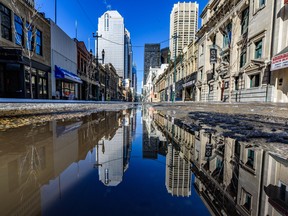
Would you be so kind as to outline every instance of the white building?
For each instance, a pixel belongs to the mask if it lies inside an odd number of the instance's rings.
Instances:
[[[171,39],[170,41],[170,45],[171,59],[174,59],[175,53],[175,41],[176,43],[176,48],[177,50],[176,55],[177,55],[181,52],[184,47],[188,45],[191,41],[195,39],[195,35],[198,28],[198,15],[199,5],[195,2],[182,3],[178,2],[179,3],[175,4],[170,15],[170,38],[174,37],[176,34],[177,38],[178,39]]]
[[[125,28],[125,37],[124,42],[125,40],[124,55],[124,79],[125,85],[123,85],[127,88],[131,88],[132,86],[132,68],[133,56],[131,40],[130,32]]]
[[[107,186],[116,186],[120,183],[122,182],[123,175],[124,171],[123,160],[123,148],[124,144],[123,139],[123,127],[118,129],[114,137],[110,140],[106,139],[106,140],[102,139],[98,145],[100,145],[99,149],[96,150],[96,159],[99,164],[101,164],[99,167],[99,180],[104,184]]]
[[[78,94],[78,85],[83,82],[77,75],[77,47],[76,42],[72,39],[58,26],[52,21],[50,21],[51,29],[51,68],[52,98],[61,99],[74,99]]]
[[[119,13],[119,12],[115,10],[111,10],[104,13],[98,20],[98,35],[102,36],[98,39],[98,55],[101,59],[102,53],[103,48],[105,51],[105,56],[104,63],[112,63],[112,64],[116,70],[117,74],[122,78],[124,78],[124,33],[125,35],[124,21],[123,17]],[[95,50],[97,50],[97,42],[96,44]]]
[[[162,64],[160,68],[150,68],[147,78],[146,83],[143,87],[144,101],[147,102],[156,102],[160,101],[160,98],[156,96],[158,95],[154,88],[155,88],[155,83],[158,79],[160,75],[164,73],[168,66],[168,64]]]

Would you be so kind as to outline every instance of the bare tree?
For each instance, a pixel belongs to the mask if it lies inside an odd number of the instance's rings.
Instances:
[[[28,64],[29,70],[29,79],[30,87],[29,85],[31,99],[35,98],[34,97],[33,93],[32,78],[32,59],[35,53],[36,49],[36,43],[35,39],[37,31],[35,25],[39,16],[39,12],[40,7],[39,6],[37,10],[34,6],[35,5],[31,5],[27,2],[26,4],[23,0],[11,0],[10,6],[11,6],[13,12],[17,18],[19,18],[19,29],[16,28],[16,24],[11,28],[13,29],[15,36],[15,41],[17,45],[21,48],[22,52],[27,58],[28,59],[26,63]],[[22,31],[22,34],[18,34],[17,30]],[[22,9],[22,11],[19,10]]]

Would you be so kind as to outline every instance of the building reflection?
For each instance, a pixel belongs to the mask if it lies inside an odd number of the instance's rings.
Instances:
[[[288,215],[288,160],[283,156],[264,149],[250,143],[244,143],[228,137],[221,136],[212,128],[201,128],[195,125],[186,125],[181,122],[159,112],[153,111],[153,119],[157,126],[167,138],[168,142],[168,152],[166,158],[166,186],[169,193],[177,195],[188,196],[192,193],[189,184],[191,176],[187,170],[188,169],[193,171],[195,178],[193,185],[212,215],[268,215],[272,216],[281,215]]]
[[[157,127],[153,118],[153,113],[154,109],[150,108],[146,108],[142,110],[143,131],[142,146],[142,157],[145,159],[156,159],[158,158],[158,154],[165,156],[167,151],[166,140],[166,138],[161,131]]]
[[[95,156],[98,148],[100,154],[99,158],[103,166],[98,167],[100,173],[105,172],[108,168],[111,181],[107,185],[111,185],[115,182],[121,183],[123,172],[128,169],[131,149],[131,130],[133,127],[131,123],[135,124],[135,112],[127,111],[118,112],[104,112],[94,113],[88,116],[76,119],[53,121],[19,128],[0,133],[0,189],[1,193],[0,200],[1,203],[0,208],[1,215],[38,215],[43,209],[48,208],[58,199],[82,177],[92,171],[96,160]],[[80,167],[84,160],[89,162],[91,169],[84,169]],[[118,167],[112,162],[117,159]],[[105,175],[103,181],[99,174],[100,180],[105,184]],[[128,121],[124,120],[127,115]]]
[[[132,145],[130,133],[131,133],[130,111],[123,110],[122,117],[116,121],[117,125],[114,126],[115,131],[113,136],[105,137],[100,140],[97,145],[96,152],[96,165],[99,171],[99,180],[107,186],[116,186],[121,182],[123,177],[123,173],[128,169],[129,165],[130,156]]]

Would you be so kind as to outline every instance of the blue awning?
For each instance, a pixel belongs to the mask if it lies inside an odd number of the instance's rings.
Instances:
[[[59,67],[56,64],[55,66],[55,77],[59,79],[65,79],[69,80],[73,82],[82,83],[82,80],[75,74],[64,69]]]

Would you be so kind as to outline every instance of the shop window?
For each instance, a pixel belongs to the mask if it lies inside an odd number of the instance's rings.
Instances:
[[[250,88],[255,87],[259,87],[260,85],[260,74],[257,74],[249,76],[250,80]]]
[[[23,22],[21,18],[15,14],[14,15],[15,31],[15,43],[21,46],[25,45],[24,44],[24,35],[23,26]]]
[[[75,83],[62,82],[62,96],[68,98],[74,98],[75,94]]]
[[[6,7],[2,4],[0,2],[0,12],[1,20],[0,18],[1,26],[1,37],[6,39],[12,41],[12,37],[11,20],[11,10]]]
[[[42,46],[43,48],[42,37],[42,32],[40,30],[36,29],[36,54],[41,55],[42,57],[43,53],[43,49]]]
[[[261,58],[262,56],[262,48],[263,50],[262,40],[258,41],[255,43],[255,59]]]

